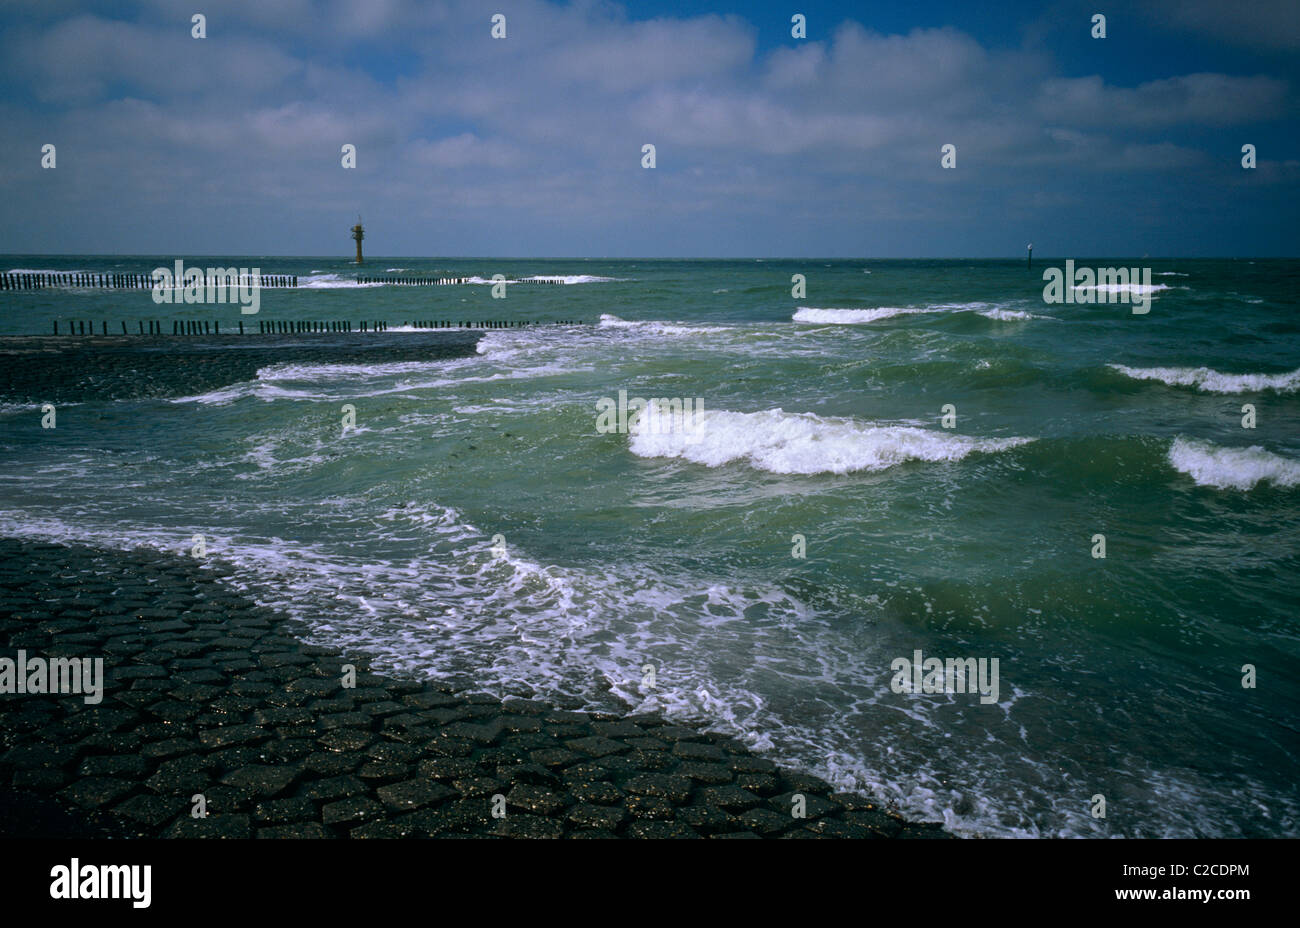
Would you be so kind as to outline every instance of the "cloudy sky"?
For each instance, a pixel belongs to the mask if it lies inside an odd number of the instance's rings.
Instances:
[[[1300,6],[1295,0],[1175,0],[1146,2],[740,2],[551,3],[540,0],[224,0],[0,1],[0,253],[348,255],[348,227],[363,215],[369,255],[1018,257],[1029,240],[1043,256],[1298,255]],[[1091,38],[1093,13],[1106,14],[1106,39]],[[507,38],[491,38],[491,16],[505,14]],[[342,145],[356,145],[357,168],[341,167]],[[1258,167],[1243,170],[1241,148],[1256,145]],[[206,15],[206,39],[190,36],[195,12]],[[790,36],[795,12],[807,19],[807,39]],[[41,169],[44,144],[56,145],[57,167]],[[944,144],[956,145],[956,168],[940,167]],[[641,167],[645,143],[655,144],[657,167]]]

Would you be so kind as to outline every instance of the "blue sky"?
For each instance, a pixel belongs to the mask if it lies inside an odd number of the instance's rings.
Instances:
[[[349,254],[348,228],[362,213],[371,255],[940,257],[1021,255],[1028,240],[1042,256],[1300,255],[1300,133],[1296,131],[1300,3],[1257,0],[1155,0],[1145,3],[614,3],[525,0],[229,0],[225,2],[10,0],[0,11],[0,186],[0,253]],[[190,36],[195,7],[207,16],[207,38]],[[807,39],[789,34],[795,12],[807,16]],[[344,143],[358,147],[354,171],[339,164]],[[57,167],[41,169],[41,146],[56,145]],[[490,17],[505,14],[507,38],[492,39]],[[1256,145],[1257,168],[1241,168],[1241,146]],[[1107,38],[1091,38],[1093,13],[1106,15]],[[956,145],[956,168],[940,167],[942,145]],[[645,143],[656,145],[656,168],[640,166]]]

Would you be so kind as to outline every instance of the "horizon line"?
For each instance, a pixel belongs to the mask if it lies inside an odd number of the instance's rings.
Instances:
[[[909,261],[924,260],[947,261],[1021,261],[1026,255],[939,256],[923,255],[886,257],[876,256],[854,256],[848,257],[780,255],[718,256],[627,256],[623,257],[584,255],[495,256],[489,255],[375,255],[368,263],[393,259],[412,260],[571,261],[878,261]],[[1127,255],[1083,254],[1083,258],[1116,260],[1299,260],[1300,255],[1145,255],[1138,257]],[[110,253],[0,252],[0,257],[29,258],[35,257],[62,258],[163,258],[163,253],[132,252]],[[254,257],[338,261],[358,267],[366,267],[341,256],[304,254],[196,253],[186,255],[193,258]],[[1036,256],[1041,260],[1079,260],[1079,255],[1053,255],[1041,254]]]

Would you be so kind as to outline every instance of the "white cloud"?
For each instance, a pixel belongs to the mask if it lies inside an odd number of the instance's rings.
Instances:
[[[757,27],[737,17],[706,16],[636,21],[616,6],[595,2],[558,6],[534,0],[508,4],[509,39],[490,39],[490,10],[472,2],[288,3],[236,0],[209,12],[209,39],[195,41],[173,5],[149,0],[137,22],[90,14],[34,21],[4,36],[5,67],[10,83],[30,90],[39,106],[10,105],[3,154],[21,159],[51,137],[74,145],[59,161],[78,172],[77,197],[99,188],[160,202],[196,189],[215,200],[236,189],[251,202],[305,211],[340,208],[381,214],[385,204],[406,217],[493,208],[522,228],[562,216],[586,229],[606,229],[680,216],[785,214],[886,217],[950,216],[1004,208],[994,192],[1041,184],[1077,184],[1089,176],[1208,171],[1212,159],[1190,145],[1183,132],[1276,119],[1294,111],[1289,84],[1275,77],[1194,72],[1122,87],[1094,75],[1066,78],[1045,55],[987,47],[952,27],[885,36],[851,21],[830,30],[827,39],[793,43],[759,54]],[[57,184],[68,172],[45,180],[54,191],[41,204],[71,223],[78,201],[58,199]],[[0,176],[0,186],[11,198],[30,186],[28,174],[12,169]],[[638,166],[645,141],[658,145],[659,169],[647,173]],[[958,145],[958,171],[939,169],[939,145]],[[358,170],[341,170],[339,146],[358,144]],[[1029,213],[1037,201],[1027,195],[1016,200]]]

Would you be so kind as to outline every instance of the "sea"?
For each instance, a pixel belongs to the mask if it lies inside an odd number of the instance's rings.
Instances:
[[[150,291],[62,287],[0,294],[0,536],[182,553],[228,567],[230,585],[300,620],[313,642],[357,650],[386,672],[605,711],[655,712],[735,736],[766,756],[970,837],[1300,836],[1300,341],[1300,260],[1074,258],[1075,267],[1148,267],[1151,283],[1072,289],[1073,302],[1046,302],[1043,271],[1065,260],[742,260],[403,258],[182,257],[189,266],[241,266],[298,278],[297,288],[262,290],[256,315],[232,305],[157,304]],[[9,256],[0,257],[0,273],[147,273],[179,256]],[[950,674],[915,693],[909,662],[983,660],[998,684],[983,694]],[[353,334],[257,335],[259,322],[351,322]],[[460,286],[358,283],[358,278],[466,277]],[[637,399],[692,411],[647,428]],[[221,335],[171,337],[174,321],[219,322]],[[49,336],[80,319],[120,336]],[[96,360],[110,344],[135,346],[109,364]],[[141,322],[158,321],[163,337],[133,335]],[[362,321],[387,323],[386,332],[356,332]]]

